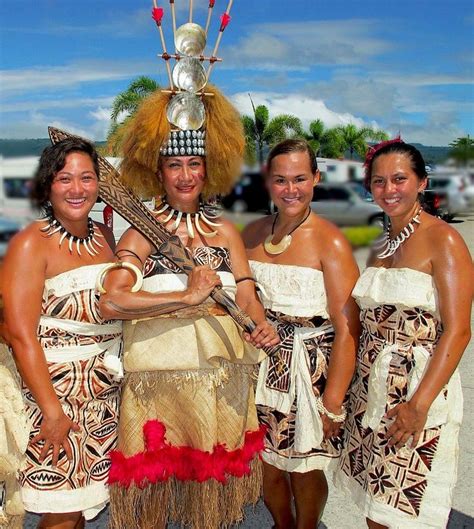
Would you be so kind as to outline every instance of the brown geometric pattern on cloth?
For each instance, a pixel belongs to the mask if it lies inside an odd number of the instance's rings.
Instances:
[[[300,453],[294,450],[296,414],[298,405],[296,397],[289,412],[285,414],[270,407],[261,405],[257,406],[259,422],[267,427],[265,438],[265,449],[288,459],[304,459],[317,456],[324,457],[338,457],[342,446],[341,441],[341,436],[334,437],[329,440],[324,440],[319,448],[314,448],[310,452]],[[295,329],[299,327],[319,327],[330,324],[330,321],[321,317],[308,318],[294,317],[266,310],[267,318],[276,325],[281,339],[280,355],[283,362],[283,371],[276,358],[271,357],[270,360],[266,384],[269,388],[285,392],[289,391],[290,367]],[[332,328],[327,332],[323,333],[316,337],[304,341],[311,377],[314,394],[319,397],[324,392],[327,376],[327,369],[334,336]]]
[[[231,272],[231,267],[230,254],[228,249],[223,247],[201,246],[203,247],[195,247],[190,249],[193,258],[197,265],[208,265],[213,270],[225,272]],[[173,273],[177,274],[182,272],[174,264],[161,254],[157,253],[149,256],[145,262],[143,273],[144,277],[151,277],[160,274]]]
[[[58,319],[72,320],[79,322],[98,324],[105,323],[98,310],[98,298],[94,289],[84,289],[79,291],[66,294],[62,296],[56,296],[50,292],[47,299],[42,302],[42,315]],[[118,336],[118,334],[110,335],[97,335],[87,336],[60,329],[54,326],[54,323],[47,325],[41,323],[38,327],[38,337],[41,345],[44,350],[59,347],[63,348],[87,345],[92,345],[107,341],[114,337]]]
[[[47,363],[55,391],[66,414],[81,427],[79,431],[70,433],[68,438],[70,442],[73,456],[70,462],[61,450],[56,468],[52,468],[52,451],[41,464],[39,461],[42,443],[29,444],[26,453],[26,465],[20,476],[21,485],[42,491],[73,490],[106,481],[110,463],[107,453],[116,447],[119,398],[120,387],[102,365],[105,352],[89,359],[65,363]],[[23,385],[23,392],[29,418],[32,423],[30,439],[39,433],[42,419],[42,414],[29,390]]]
[[[98,309],[98,297],[94,289],[85,289],[67,294],[62,296],[56,296],[50,292],[47,300],[43,301],[42,306],[42,315],[49,316],[55,318],[72,320],[80,322],[97,323],[104,323],[104,319],[101,316]]]
[[[305,327],[316,328],[331,322],[321,317],[306,318],[289,316],[282,313],[266,310],[266,317],[276,326],[281,340],[281,346],[279,351],[280,357],[274,355],[269,358],[269,365],[265,384],[270,389],[288,393],[290,386],[290,368],[293,349],[294,337],[295,328]],[[319,337],[303,341],[307,352],[311,367],[310,370],[312,375],[313,383],[319,385],[318,395],[324,391],[324,387],[325,379],[320,378],[322,374],[327,368],[325,362],[324,355],[320,354],[319,362],[316,354],[311,354],[310,350],[317,353],[318,344],[322,341]],[[325,336],[332,341],[335,333],[327,333]]]
[[[392,354],[387,381],[388,397],[384,412],[400,403],[406,402],[411,371],[414,367],[413,347],[422,346],[431,354],[442,331],[441,322],[431,313],[418,308],[402,309],[392,305],[382,305],[362,310],[360,317],[363,329],[359,344],[357,368],[350,393],[348,418],[346,422],[345,441],[346,449],[340,463],[343,472],[354,479],[376,501],[390,506],[414,518],[419,515],[424,493],[430,478],[429,474],[438,448],[440,432],[440,426],[424,430],[415,449],[389,447],[385,435],[391,422],[384,417],[377,432],[362,426],[362,420],[367,408],[368,390],[370,370],[378,355],[386,346],[395,343],[399,346],[397,352]]]

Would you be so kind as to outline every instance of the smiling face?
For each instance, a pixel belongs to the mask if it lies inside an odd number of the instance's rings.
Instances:
[[[384,211],[389,217],[396,218],[402,218],[412,216],[414,211],[418,206],[418,194],[426,188],[427,178],[420,179],[414,171],[410,157],[405,153],[393,152],[378,156],[373,162],[370,183],[370,187],[374,200]]]
[[[66,158],[64,167],[55,174],[52,181],[49,197],[55,217],[64,225],[87,219],[89,213],[98,198],[98,178],[92,160],[89,155],[81,152],[71,152]]]
[[[305,152],[296,151],[275,156],[271,161],[266,181],[266,185],[273,201],[281,213],[284,213],[290,216],[301,214],[301,211],[308,208],[313,196],[313,188],[319,180],[319,171],[312,173],[309,155]]]
[[[179,157],[163,157],[160,162],[160,168],[158,174],[166,193],[168,203],[173,207],[181,211],[196,211],[199,203],[199,198],[204,186],[206,173],[205,161],[203,157],[197,156],[181,156]]]

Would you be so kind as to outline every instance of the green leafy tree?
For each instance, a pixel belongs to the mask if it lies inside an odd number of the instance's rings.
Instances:
[[[127,89],[117,95],[114,99],[112,104],[111,117],[112,122],[107,137],[107,147],[106,145],[107,154],[116,156],[121,154],[121,148],[124,137],[127,122],[133,117],[141,103],[146,97],[156,91],[160,87],[156,81],[146,76],[140,76],[132,81]],[[120,122],[119,118],[125,114],[125,116]]]
[[[303,132],[301,120],[295,116],[288,114],[280,114],[271,119],[269,117],[269,109],[264,105],[255,106],[251,98],[253,116],[243,115],[242,120],[246,142],[246,151],[245,156],[247,163],[254,163],[258,159],[260,165],[263,165],[264,159],[264,150],[265,146],[270,148],[275,144],[289,137],[303,137]]]
[[[354,152],[363,160],[368,147],[367,142],[371,140],[374,141],[380,141],[387,140],[388,136],[384,131],[375,129],[371,127],[367,127],[357,128],[354,124],[349,124],[344,126],[336,127],[336,130],[341,140],[342,148],[341,157],[348,150],[350,153],[350,159],[353,159]]]
[[[470,161],[474,160],[474,141],[469,135],[466,137],[460,137],[455,140],[449,144],[450,149],[448,155],[455,160],[458,165],[462,166],[466,166]]]
[[[338,158],[343,150],[342,138],[336,129],[326,129],[323,123],[319,118],[310,123],[308,132],[304,132],[304,136],[318,157],[319,156],[330,158]]]

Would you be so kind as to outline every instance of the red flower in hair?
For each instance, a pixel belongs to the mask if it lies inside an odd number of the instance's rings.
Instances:
[[[400,136],[397,136],[396,138],[378,143],[377,145],[369,147],[366,153],[364,164],[365,168],[369,166],[375,154],[381,149],[388,145],[399,143],[404,143]]]

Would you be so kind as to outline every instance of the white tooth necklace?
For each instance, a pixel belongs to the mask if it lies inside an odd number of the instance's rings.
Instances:
[[[279,214],[277,213],[273,222],[272,227],[271,233],[267,236],[263,244],[265,250],[268,254],[273,255],[278,255],[284,252],[290,245],[292,241],[291,234],[305,222],[309,216],[311,212],[311,208],[309,208],[308,212],[305,216],[289,233],[282,237],[282,238],[278,244],[273,244],[272,241],[274,234],[275,225],[278,218]]]
[[[47,222],[46,226],[39,229],[49,237],[56,233],[60,233],[59,244],[60,249],[64,240],[68,240],[68,244],[69,252],[72,253],[74,248],[76,249],[77,253],[81,256],[80,246],[83,245],[89,255],[93,256],[98,255],[99,252],[95,246],[99,247],[103,247],[96,237],[104,238],[99,229],[95,225],[90,217],[88,219],[88,235],[85,237],[79,237],[72,234],[55,218],[51,209],[46,213],[46,217],[37,220],[40,222]]]
[[[165,217],[159,221],[164,224],[175,218],[172,229],[177,230],[182,220],[186,221],[185,222],[189,238],[194,238],[195,234],[194,227],[201,236],[212,238],[217,235],[218,231],[212,228],[221,226],[222,224],[214,222],[222,213],[216,205],[201,202],[197,213],[182,212],[174,208],[167,202],[166,198],[162,198],[161,202],[155,210],[154,213],[158,215],[163,214],[169,210]],[[202,224],[211,229],[211,231],[204,230]]]
[[[421,224],[420,215],[424,208],[420,207],[414,216],[393,240],[390,236],[390,225],[386,228],[385,235],[380,243],[376,244],[375,248],[381,252],[377,254],[377,258],[382,259],[392,256],[403,243],[414,233],[416,225]]]

